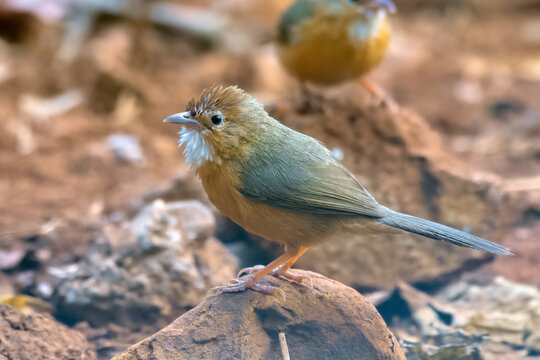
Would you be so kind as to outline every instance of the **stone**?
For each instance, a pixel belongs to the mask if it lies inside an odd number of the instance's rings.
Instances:
[[[8,250],[0,250],[0,270],[7,270],[12,269],[18,266],[26,254],[26,250],[21,247],[20,248],[16,248],[12,250],[6,251]]]
[[[494,278],[479,271],[441,289],[435,294],[430,295],[402,283],[392,291],[385,294],[373,294],[368,297],[375,303],[380,314],[400,340],[408,359],[497,359],[519,359],[540,354],[540,290],[536,287],[511,282],[499,276]]]
[[[282,348],[278,339],[280,333],[284,333],[290,358],[295,360],[340,359],[406,359],[395,337],[389,330],[373,305],[353,289],[315,273],[304,272],[313,279],[313,289],[307,284],[298,284],[268,276],[263,279],[269,284],[280,286],[286,295],[286,300],[278,293],[271,295],[250,291],[210,296],[202,303],[157,333],[132,346],[126,351],[116,356],[113,360],[158,359],[282,359]]]
[[[409,333],[414,329],[415,335],[420,337],[440,335],[441,330],[449,330],[449,325],[452,324],[454,316],[452,308],[425,293],[420,291],[405,283],[400,283],[385,297],[378,300],[375,304],[379,312],[391,327],[398,327],[408,329]]]
[[[138,166],[143,166],[146,161],[143,151],[138,138],[132,135],[124,134],[114,134],[107,137],[106,142],[111,151],[114,158],[118,163],[126,163]]]
[[[56,311],[56,316],[68,323],[87,321],[91,326],[98,327],[112,322],[118,325],[135,328],[143,324],[160,328],[203,300],[209,288],[226,282],[236,274],[237,264],[235,259],[217,239],[213,238],[215,222],[211,209],[196,201],[165,203],[159,199],[144,209],[123,229],[106,228],[105,235],[88,251],[84,260],[68,267],[51,269],[55,290],[52,298]]]
[[[446,360],[450,359],[471,360],[483,360],[480,349],[483,341],[489,336],[477,334],[470,335],[459,329],[458,331],[448,332],[441,334],[424,337],[425,344],[421,344],[417,342],[406,341],[402,340],[400,343],[406,354],[408,360]]]
[[[35,360],[49,359],[68,360],[76,359],[85,360],[93,360],[97,358],[92,347],[81,333],[57,322],[50,315],[37,313],[26,315],[10,306],[0,304],[0,359]]]
[[[536,355],[540,353],[540,291],[538,287],[514,283],[501,277],[496,277],[493,282],[486,285],[468,284],[468,286],[458,283],[448,287],[440,295],[450,300],[450,305],[455,308],[455,313],[459,315],[464,329],[469,332],[486,333],[490,335],[490,339],[487,341],[488,349],[495,349],[501,352],[501,348],[514,349],[524,348],[531,354]]]
[[[202,202],[207,205],[210,203],[204,191],[202,184],[193,172],[189,166],[181,166],[174,178],[158,187],[151,190],[143,199],[148,202],[158,199],[162,199],[167,202],[187,200],[197,200]]]

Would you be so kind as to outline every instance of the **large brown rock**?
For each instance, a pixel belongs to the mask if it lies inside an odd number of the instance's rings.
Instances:
[[[97,359],[92,346],[87,341],[83,334],[64,325],[59,323],[47,314],[34,314],[26,315],[10,306],[0,304],[0,359],[35,360],[47,359],[68,360],[74,359],[87,360]]]
[[[280,294],[268,295],[251,291],[208,297],[204,302],[157,333],[134,345],[125,352],[116,356],[113,360],[161,359],[283,359],[278,334],[284,332],[290,357],[295,360],[310,359],[406,359],[395,337],[389,330],[373,305],[354,289],[314,273],[307,273],[312,277],[314,286],[292,283],[272,277],[264,278],[268,283],[280,286],[287,296],[285,301]]]

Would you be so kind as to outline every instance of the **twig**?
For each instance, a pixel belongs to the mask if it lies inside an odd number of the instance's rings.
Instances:
[[[283,360],[290,360],[289,352],[286,340],[285,333],[281,332],[280,334],[279,332],[279,339],[282,355]]]

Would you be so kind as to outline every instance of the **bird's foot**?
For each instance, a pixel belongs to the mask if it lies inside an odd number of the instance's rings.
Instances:
[[[253,273],[263,269],[265,267],[262,265],[254,265],[256,266],[244,268],[239,271],[237,275],[237,278],[239,278],[244,274],[249,275],[253,274]]]
[[[297,111],[302,114],[317,113],[324,112],[323,105],[325,101],[324,96],[321,95],[310,89],[306,83],[300,83],[301,94],[301,98],[297,107]]]
[[[312,287],[313,289],[313,283],[312,279],[308,275],[302,274],[293,274],[288,271],[288,269],[283,268],[285,267],[280,266],[272,271],[271,273],[272,275],[282,279],[293,281],[298,283],[302,283],[303,279],[309,281],[311,289]]]
[[[374,100],[374,105],[379,106],[383,106],[387,108],[391,113],[395,113],[399,111],[400,108],[396,101],[383,89],[373,82],[369,80],[364,78],[360,78],[359,81],[360,85],[369,93],[370,93]]]
[[[293,274],[288,271],[288,268],[285,268],[283,264],[270,272],[271,275],[279,278],[300,283],[304,280],[308,280],[310,284],[311,288],[313,288],[313,284],[312,280],[308,275],[302,274]],[[248,276],[253,274],[265,268],[263,265],[254,265],[256,266],[241,269],[237,275],[237,278],[239,278],[244,274],[248,275]],[[238,279],[232,279],[232,281],[238,281]]]
[[[380,97],[375,98],[374,102],[376,106],[382,106],[387,108],[390,112],[394,114],[398,112],[400,108],[396,101],[391,97],[390,96],[385,94]]]
[[[261,284],[256,281],[251,274],[245,277],[245,279],[232,279],[230,283],[223,286],[219,286],[209,289],[208,296],[213,292],[215,295],[219,295],[223,293],[227,293],[240,292],[250,289],[258,292],[262,292],[271,295],[277,292],[281,293],[281,294],[286,302],[286,296],[283,290],[278,287],[269,285]]]

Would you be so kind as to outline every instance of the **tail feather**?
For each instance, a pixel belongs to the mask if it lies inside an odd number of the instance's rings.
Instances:
[[[505,247],[494,243],[468,233],[440,224],[409,215],[403,214],[386,208],[385,215],[379,219],[382,224],[433,239],[438,240],[442,240],[460,246],[468,247],[489,253],[505,255],[514,255]]]

